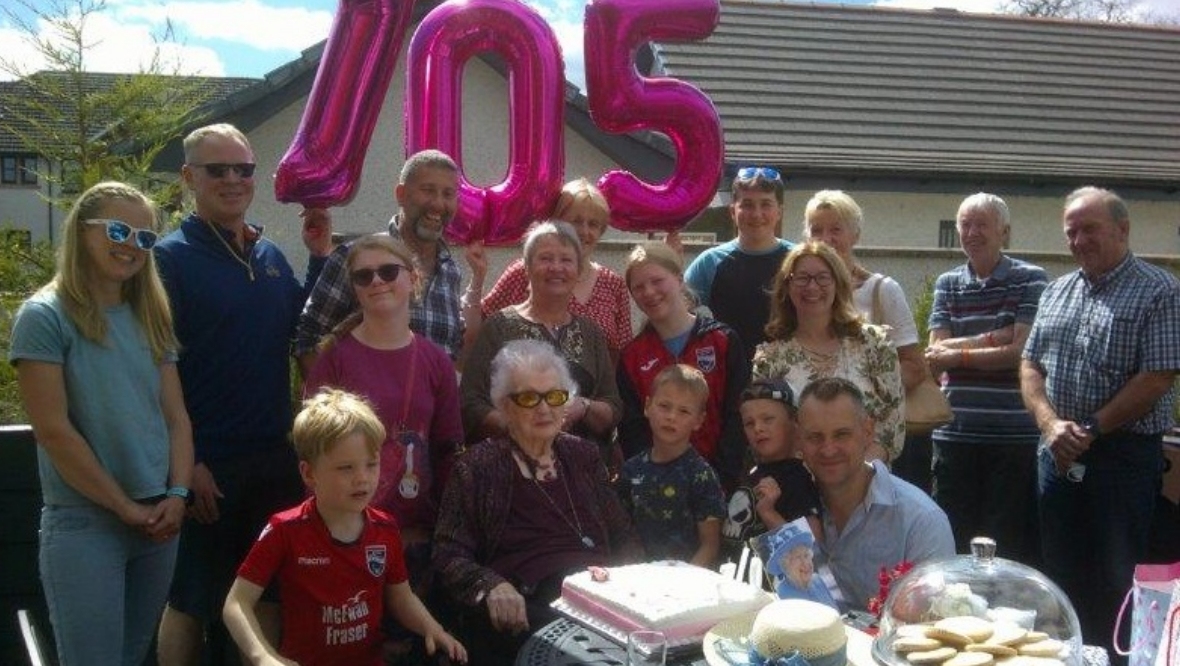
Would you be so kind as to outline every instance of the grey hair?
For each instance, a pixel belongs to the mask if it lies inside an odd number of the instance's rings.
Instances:
[[[249,141],[245,134],[234,125],[227,123],[217,123],[195,129],[184,138],[182,143],[185,162],[189,164],[193,161],[197,147],[203,143],[208,137],[215,136],[226,138],[238,142],[253,154],[253,150]]]
[[[405,161],[399,175],[399,184],[405,184],[421,170],[427,168],[447,170],[454,173],[459,173],[459,166],[450,156],[443,152],[435,149],[426,149],[413,154]]]
[[[490,368],[490,399],[495,408],[502,409],[512,388],[512,379],[518,373],[539,373],[547,371],[556,371],[561,388],[575,395],[577,388],[565,359],[549,344],[540,340],[526,339],[518,339],[506,343],[492,360]]]
[[[523,254],[525,266],[530,268],[537,244],[540,239],[551,236],[557,238],[561,244],[574,248],[579,269],[583,264],[583,251],[581,243],[576,231],[568,222],[557,220],[548,220],[535,225],[529,230],[523,245]]]
[[[1064,207],[1067,208],[1075,201],[1082,198],[1097,195],[1106,206],[1112,221],[1117,222],[1130,219],[1129,210],[1126,203],[1118,194],[1111,190],[1095,186],[1084,186],[1073,191],[1066,196]]]
[[[982,210],[990,212],[995,216],[1001,225],[1005,227],[1010,226],[1010,211],[1003,199],[994,194],[979,192],[964,199],[960,204],[956,218],[965,212],[975,210]]]
[[[800,408],[809,400],[813,400],[823,403],[832,403],[842,396],[846,396],[850,398],[857,416],[857,420],[861,422],[869,416],[864,394],[858,387],[849,380],[839,377],[828,377],[815,380],[807,385],[800,395],[798,403]]]

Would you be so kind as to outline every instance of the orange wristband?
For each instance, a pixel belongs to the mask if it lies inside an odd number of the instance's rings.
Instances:
[[[968,364],[967,363],[969,353],[968,349],[964,347],[960,349],[960,367],[966,368]]]

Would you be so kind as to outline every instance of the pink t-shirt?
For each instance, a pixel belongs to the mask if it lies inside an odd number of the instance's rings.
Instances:
[[[456,375],[451,361],[440,346],[416,334],[411,344],[395,351],[370,348],[351,335],[345,335],[318,357],[307,379],[305,393],[310,396],[326,385],[362,395],[370,401],[388,433],[382,448],[380,484],[372,505],[394,515],[403,529],[414,527],[433,531],[443,478],[447,469],[435,469],[437,463],[448,464],[455,447],[463,441]]]
[[[601,328],[606,338],[609,350],[618,353],[633,337],[629,293],[622,278],[608,268],[600,266],[588,300],[584,303],[576,298],[571,299],[570,312],[590,319]],[[481,310],[484,318],[506,307],[524,302],[529,294],[528,276],[522,258],[512,262],[481,302]]]

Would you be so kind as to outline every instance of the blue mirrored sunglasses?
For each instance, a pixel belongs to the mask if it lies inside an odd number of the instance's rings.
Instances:
[[[125,244],[131,241],[138,248],[145,251],[152,249],[159,239],[159,235],[155,231],[133,227],[127,223],[116,219],[88,219],[83,222],[89,225],[104,225],[108,240],[114,243]]]
[[[760,178],[765,180],[774,181],[781,181],[781,174],[776,169],[769,167],[745,167],[738,170],[736,175],[736,179],[741,180],[752,180]]]

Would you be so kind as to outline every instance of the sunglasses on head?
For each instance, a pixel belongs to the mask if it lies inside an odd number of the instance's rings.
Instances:
[[[189,166],[203,168],[212,178],[223,178],[231,170],[240,177],[245,179],[252,178],[255,172],[256,164],[252,163],[236,163],[232,164],[224,163],[207,163],[203,164],[189,164]]]
[[[742,181],[760,179],[771,181],[781,181],[781,174],[776,169],[769,167],[745,167],[738,170],[735,178]]]
[[[149,250],[157,243],[159,236],[155,231],[133,227],[127,223],[116,219],[88,219],[83,222],[88,225],[104,225],[108,241],[119,244],[126,244],[129,240],[133,241],[134,245],[141,250]]]
[[[395,263],[387,263],[374,268],[363,268],[355,270],[350,273],[350,279],[353,285],[363,287],[371,285],[376,277],[380,277],[384,283],[390,283],[395,281],[398,277],[403,267]]]
[[[525,391],[508,394],[508,398],[515,404],[523,408],[535,408],[543,401],[551,407],[558,407],[567,403],[570,397],[570,392],[562,389],[553,389],[543,393],[535,391]]]

